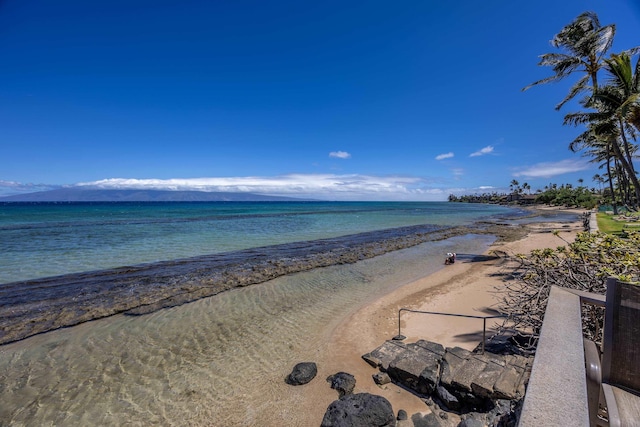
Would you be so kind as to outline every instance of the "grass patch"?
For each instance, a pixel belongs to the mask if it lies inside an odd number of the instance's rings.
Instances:
[[[597,222],[599,231],[604,233],[615,234],[623,234],[629,230],[640,230],[640,222],[631,222],[623,220],[619,220],[617,215],[608,214],[600,212],[599,211],[596,215]]]

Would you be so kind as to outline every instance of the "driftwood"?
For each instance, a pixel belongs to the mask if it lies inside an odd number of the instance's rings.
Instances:
[[[534,250],[528,255],[518,254],[513,257],[517,264],[516,268],[505,273],[504,285],[496,291],[500,300],[500,310],[508,316],[502,326],[502,331],[516,331],[520,337],[526,337],[518,342],[524,347],[533,350],[540,332],[551,285],[601,294],[605,293],[605,282],[608,277],[612,276],[628,282],[640,281],[640,233],[631,231],[624,237],[600,233],[578,233],[575,241],[570,244],[556,234],[566,244],[553,248]],[[583,311],[584,335],[595,341],[600,340],[603,321],[603,309],[585,304]]]

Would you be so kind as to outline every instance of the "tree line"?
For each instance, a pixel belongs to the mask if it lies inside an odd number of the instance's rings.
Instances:
[[[534,194],[531,194],[531,187],[526,183],[520,184],[517,180],[513,180],[510,185],[511,193],[500,193],[496,192],[468,195],[457,196],[452,194],[448,196],[448,201],[453,202],[480,203],[513,204],[545,204],[557,206],[576,207],[588,209],[592,209],[598,205],[607,203],[607,195],[605,191],[594,188],[588,188],[582,185],[583,180],[580,178],[578,187],[571,184],[562,184],[560,185],[551,183],[543,188],[545,190],[537,189]]]

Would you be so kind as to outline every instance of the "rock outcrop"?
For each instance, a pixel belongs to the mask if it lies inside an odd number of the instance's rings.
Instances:
[[[469,417],[474,419],[483,418],[486,422],[490,417],[493,422],[513,410],[524,395],[527,382],[530,374],[533,358],[517,355],[472,352],[458,347],[446,348],[439,344],[423,340],[408,344],[398,341],[389,340],[371,352],[362,356],[370,365],[387,374],[394,383],[411,390],[420,396],[431,397],[447,410],[462,414],[478,413],[482,415]],[[381,376],[377,372],[373,380]]]
[[[400,408],[396,417],[389,401],[385,397],[366,393],[353,394],[356,384],[355,376],[345,372],[339,372],[328,377],[331,388],[338,392],[340,398],[329,405],[322,421],[321,427],[401,427],[473,427],[478,426],[501,427],[511,427],[516,425],[516,415],[521,405],[534,357],[499,353],[504,347],[487,347],[497,351],[481,353],[460,348],[445,348],[440,344],[423,340],[408,344],[390,339],[374,350],[362,356],[364,360],[380,371],[372,375],[374,381],[380,386],[392,382],[423,397],[430,411],[425,415],[416,412],[409,419],[407,412]],[[314,362],[303,362],[297,364],[285,380],[290,385],[306,384],[316,376],[317,368]]]

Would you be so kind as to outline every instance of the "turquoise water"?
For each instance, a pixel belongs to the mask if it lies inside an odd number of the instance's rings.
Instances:
[[[277,244],[305,241],[419,224],[450,226],[466,224],[491,216],[517,213],[514,209],[503,206],[438,202],[412,203],[376,202],[215,202],[211,203],[5,203],[0,206],[0,283],[5,283],[66,274],[206,255]]]
[[[468,234],[432,241],[368,259],[290,274],[256,285],[235,288],[213,296],[141,316],[118,314],[33,336],[0,346],[0,425],[15,426],[136,426],[159,425],[184,426],[296,426],[319,425],[327,405],[338,397],[323,379],[336,372],[327,369],[334,348],[328,347],[327,338],[340,322],[360,307],[400,287],[443,268],[442,255],[452,250],[460,254],[460,263],[471,262],[494,242],[493,236]],[[304,241],[419,224],[431,224],[444,227],[469,223],[491,217],[519,217],[524,212],[500,206],[432,203],[181,203],[157,204],[0,205],[0,241],[4,282],[36,277],[218,253],[259,246]],[[319,371],[312,387],[290,387],[283,379],[299,361],[317,361]],[[7,316],[14,311],[0,298],[3,315]],[[395,326],[381,332],[390,338],[398,332]],[[74,276],[56,278],[61,285]],[[85,274],[92,281],[98,273]],[[386,314],[395,320],[396,311]]]

